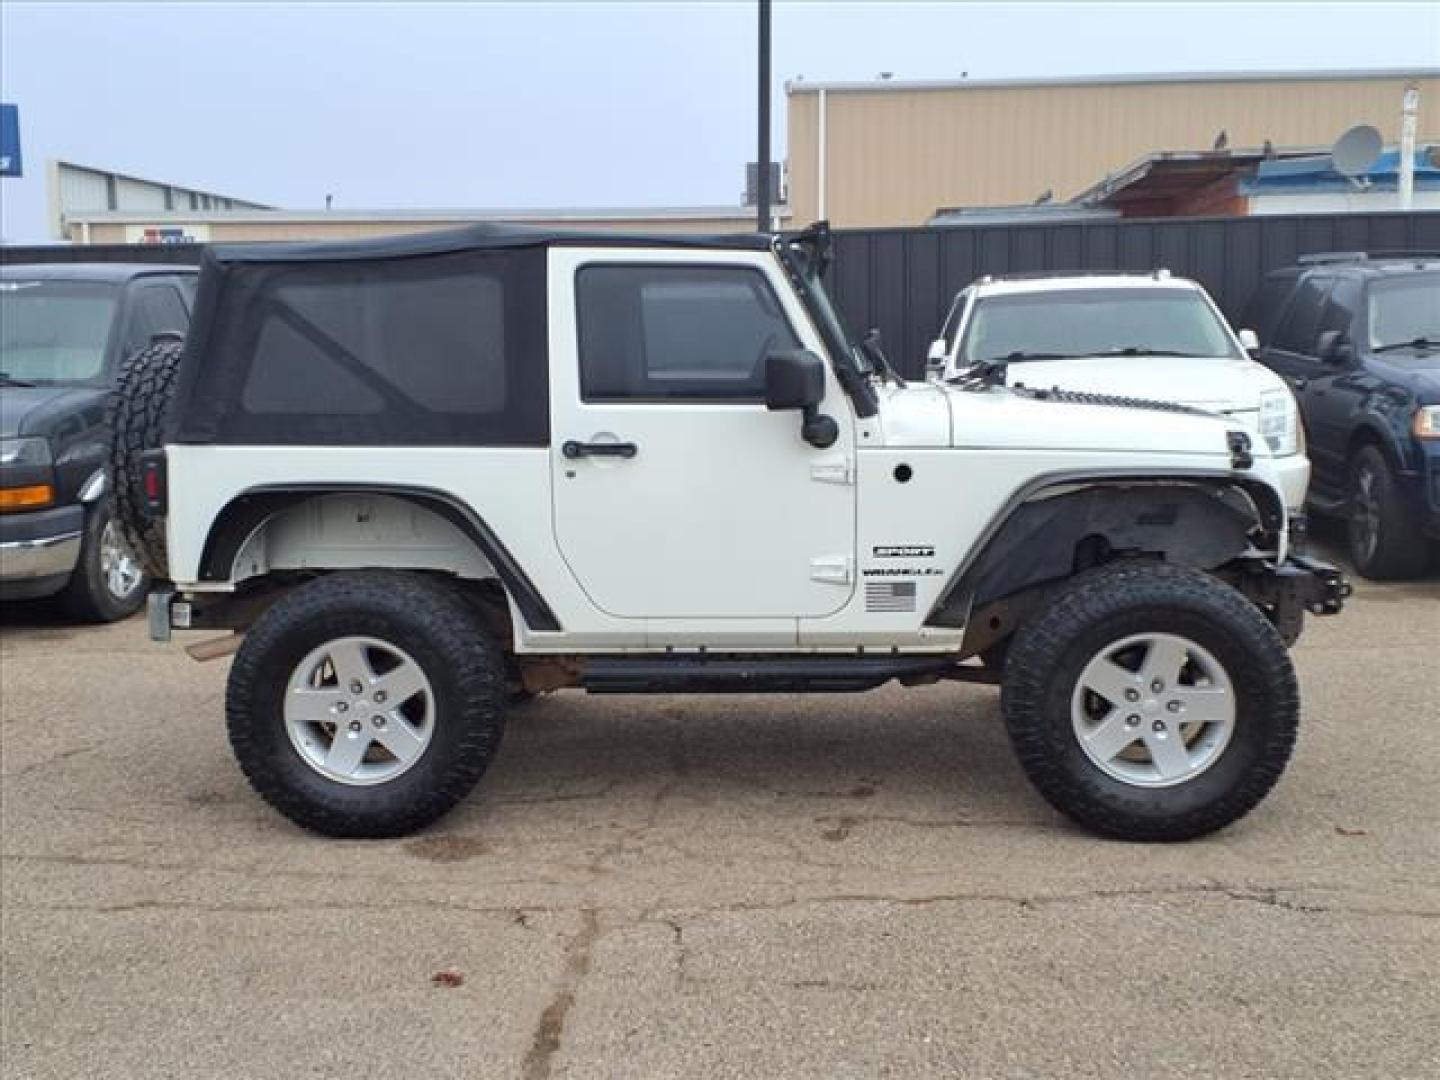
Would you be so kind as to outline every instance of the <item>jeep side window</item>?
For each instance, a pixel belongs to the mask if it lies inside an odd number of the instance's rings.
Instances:
[[[1276,349],[1304,356],[1313,356],[1315,344],[1324,303],[1332,281],[1330,277],[1311,275],[1301,282],[1276,332],[1274,343]]]
[[[589,265],[578,270],[576,285],[581,389],[584,401],[697,399],[763,401],[766,358],[773,351],[799,348],[799,343],[765,277],[752,268],[700,267],[677,265]]]
[[[448,252],[410,257],[293,262],[279,266],[242,260],[226,271],[220,316],[209,331],[211,355],[221,358],[202,369],[188,419],[211,437],[241,443],[335,445],[545,446],[549,439],[543,248],[494,252]]]

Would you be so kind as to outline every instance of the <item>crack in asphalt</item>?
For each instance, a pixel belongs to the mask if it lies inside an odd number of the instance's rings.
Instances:
[[[1283,894],[1317,886],[1247,888],[1218,885],[1196,885],[1092,890],[1071,893],[1025,895],[985,892],[942,893],[911,896],[856,892],[794,897],[778,901],[742,901],[679,909],[687,919],[696,920],[718,915],[775,912],[804,907],[837,904],[883,904],[904,907],[925,907],[945,903],[994,903],[1010,905],[1025,911],[1087,902],[1132,899],[1157,899],[1207,895],[1304,915],[1323,914],[1440,919],[1440,908],[1369,907],[1350,904],[1304,903]],[[356,900],[279,903],[208,902],[185,900],[141,900],[115,904],[62,904],[7,901],[6,907],[13,911],[64,912],[99,914],[120,914],[151,910],[189,910],[220,914],[277,913],[335,910],[389,912],[404,909],[441,910],[503,917],[524,926],[530,914],[624,914],[628,909],[587,904],[580,906],[560,904],[477,905],[435,898],[417,898],[380,903]],[[645,914],[613,924],[617,928],[650,924],[665,925],[681,940],[684,926],[681,915]]]
[[[9,783],[22,779],[42,769],[49,768],[63,761],[94,751],[98,748],[93,745],[87,745],[58,752],[5,774],[0,778]]]
[[[157,861],[119,856],[106,857],[78,855],[7,855],[0,859],[0,866],[7,864],[35,864],[89,868],[122,867],[134,870],[284,879],[324,882],[343,881],[365,882],[395,887],[442,883],[446,878],[356,873],[337,870],[312,871],[264,866],[217,866],[200,863]],[[573,887],[577,882],[544,877],[498,878],[486,878],[486,885],[507,887],[541,885],[558,888]],[[572,869],[578,873],[594,873],[592,866],[555,863],[561,869]],[[160,846],[149,842],[135,842],[155,846]]]
[[[561,1046],[566,1022],[581,984],[591,969],[594,946],[601,934],[597,909],[588,907],[581,909],[581,927],[566,945],[560,977],[553,998],[542,1012],[532,1036],[531,1044],[522,1064],[523,1080],[546,1080],[551,1075],[554,1059]]]
[[[330,902],[306,901],[283,903],[210,902],[166,899],[162,900],[139,900],[114,904],[41,904],[7,901],[5,907],[11,911],[26,911],[95,914],[99,915],[124,914],[152,911],[187,911],[217,914],[286,914],[333,911],[351,913],[365,911],[388,913],[406,909],[437,910],[498,917],[525,928],[530,926],[529,917],[535,914],[568,915],[577,909],[565,906],[525,905],[474,905],[456,901],[435,899],[400,900],[381,903],[351,900]]]

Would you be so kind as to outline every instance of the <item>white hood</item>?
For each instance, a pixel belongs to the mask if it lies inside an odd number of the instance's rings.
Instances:
[[[1283,380],[1261,364],[1249,359],[1138,356],[1134,357],[1103,357],[1012,363],[1007,370],[1007,385],[1021,384],[1034,390],[1063,389],[1178,403],[1215,412],[1258,411],[1261,391],[1286,388]]]
[[[1039,400],[998,387],[977,391],[930,383],[910,383],[903,389],[884,387],[880,392],[880,421],[885,446],[948,446],[971,449],[1066,451],[1213,456],[1228,459],[1227,433],[1236,423],[1221,416],[1109,405]],[[1133,397],[1147,396],[1132,388],[1106,391]],[[1255,456],[1269,457],[1263,443],[1256,439]]]

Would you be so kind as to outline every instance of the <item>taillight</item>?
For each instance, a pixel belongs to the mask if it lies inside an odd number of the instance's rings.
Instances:
[[[154,516],[163,515],[166,511],[167,494],[166,489],[165,459],[163,449],[146,452],[141,461],[141,483],[147,511]]]

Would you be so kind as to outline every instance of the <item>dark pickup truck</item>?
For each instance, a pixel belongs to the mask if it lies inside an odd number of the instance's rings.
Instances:
[[[141,567],[124,545],[112,517],[104,467],[107,454],[106,405],[122,360],[160,335],[183,335],[188,327],[196,274],[184,267],[117,264],[0,265],[0,599],[15,600],[57,595],[70,615],[88,621],[111,621],[132,614],[143,604],[148,585]]]

